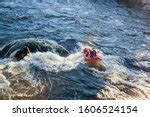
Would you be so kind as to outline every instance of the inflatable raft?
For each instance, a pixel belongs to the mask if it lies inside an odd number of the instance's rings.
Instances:
[[[98,62],[102,60],[101,58],[97,57],[89,58],[84,55],[84,60],[87,62]]]
[[[83,53],[84,61],[89,62],[98,62],[102,60],[102,59],[97,56],[90,58],[92,57],[87,57],[86,52],[87,52],[87,48],[85,51],[85,48]]]

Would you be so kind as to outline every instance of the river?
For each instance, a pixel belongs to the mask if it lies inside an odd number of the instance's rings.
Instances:
[[[150,99],[150,16],[149,12],[142,8],[136,6],[134,2],[132,4],[123,2],[120,0],[0,0],[0,99],[47,99],[51,100],[58,99],[71,99],[75,100],[96,99]],[[99,63],[107,68],[104,72],[93,67],[89,67],[82,57],[82,50],[86,47],[93,47],[97,50],[101,50],[100,56],[103,60]]]

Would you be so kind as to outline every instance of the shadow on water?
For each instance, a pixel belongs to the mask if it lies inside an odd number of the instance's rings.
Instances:
[[[127,5],[128,7],[132,7],[136,6],[140,4],[140,0],[117,0],[118,3],[123,3]]]
[[[85,71],[87,70],[76,69],[78,70],[72,70],[68,72],[56,74],[58,75],[52,78],[52,81],[54,85],[52,89],[52,95],[54,92],[54,99],[99,99],[96,96],[96,94],[103,85],[105,81],[105,79],[103,78],[96,78],[87,72]],[[61,83],[60,81],[61,79]]]
[[[120,4],[125,4],[126,6],[131,8],[135,7],[139,8],[144,9],[144,10],[149,12],[150,10],[150,1],[148,0],[116,0],[119,4],[122,3]]]

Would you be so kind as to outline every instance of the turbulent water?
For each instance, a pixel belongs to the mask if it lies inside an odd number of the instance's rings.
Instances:
[[[119,0],[0,0],[0,99],[150,99],[150,18],[149,11],[136,7],[134,1],[128,8],[128,4]],[[98,62],[96,67],[91,67],[83,60],[82,51],[84,47],[93,47],[96,49],[101,51],[98,55],[104,60],[99,63]],[[100,64],[106,67],[105,71],[97,69]]]

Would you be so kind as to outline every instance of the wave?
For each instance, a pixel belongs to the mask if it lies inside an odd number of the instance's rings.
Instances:
[[[80,51],[77,51],[72,54],[67,50],[71,47],[67,47],[67,49],[60,45],[61,44],[65,46],[65,41],[61,41],[59,45],[57,42],[51,40],[29,39],[26,39],[22,40],[16,40],[7,44],[0,48],[0,53],[1,57],[0,64],[0,86],[1,84],[0,91],[0,99],[51,99],[51,90],[52,86],[51,77],[55,74],[57,77],[57,73],[69,71],[79,66],[83,61],[82,55]],[[73,42],[75,43],[72,39],[71,43]],[[18,61],[15,60],[17,59]]]
[[[145,72],[142,70],[137,70],[137,71],[130,69],[119,62],[120,58],[116,56],[106,56],[105,60],[109,62],[106,62],[109,68],[106,72],[102,72],[104,73],[98,71],[95,73],[97,77],[102,78],[106,80],[104,85],[101,88],[97,94],[97,98],[102,99],[150,99],[150,93],[149,95],[150,90],[150,86],[149,82],[150,82],[149,76],[149,72]]]
[[[13,61],[10,59],[5,59],[0,62],[0,77],[1,83],[0,81],[1,86],[0,97],[2,99],[37,99],[50,99],[51,93],[52,84],[51,79],[52,75],[56,74],[59,72],[63,71],[63,72],[71,70],[76,68],[83,60],[81,56],[82,56],[80,52],[78,53],[72,54],[67,57],[63,57],[55,53],[49,52],[37,52],[35,53],[30,53],[20,61]]]
[[[58,98],[54,96],[60,93],[59,91],[55,92],[56,89],[52,89],[56,87],[56,85],[61,85],[61,83],[57,84],[57,79],[61,80],[60,82],[66,82],[61,77],[64,77],[61,75],[57,75],[61,73],[65,73],[76,69],[80,71],[80,68],[84,66],[85,62],[83,60],[82,53],[79,49],[79,51],[69,55],[66,57],[60,56],[59,53],[55,52],[49,52],[51,51],[46,52],[42,52],[28,53],[24,58],[19,61],[14,61],[13,58],[5,58],[0,61],[0,78],[2,82],[0,84],[4,84],[0,88],[0,99],[54,99]],[[91,91],[90,94],[92,93]]]
[[[96,93],[97,99],[149,99],[150,97],[149,93],[150,89],[148,71],[147,73],[142,70],[132,70],[122,64],[127,61],[119,61],[122,59],[118,56],[108,55],[105,55],[103,52],[100,57],[104,60],[100,63],[107,67],[106,71],[100,71],[94,68],[88,67],[84,61],[82,57],[82,52],[79,50],[77,53],[71,54],[66,57],[60,56],[59,54],[50,52],[50,51],[46,52],[42,52],[28,53],[24,58],[19,61],[13,61],[12,58],[6,58],[0,61],[0,83],[2,84],[0,88],[0,98],[3,99],[56,99],[59,97],[60,100],[65,98],[60,96],[60,89],[55,85],[60,85],[68,86],[68,80],[75,80],[81,86],[77,88],[77,92],[81,90],[83,85],[82,82],[79,82],[85,74],[88,76],[85,80],[89,80],[88,77],[97,78],[94,80],[98,80],[96,84],[97,88],[99,87],[99,91]],[[82,75],[77,77],[71,76],[66,81],[63,75],[70,72],[78,71]],[[136,59],[143,61],[148,59],[142,56],[147,56],[146,51],[145,54],[137,53]],[[93,90],[88,87],[93,86],[93,82],[87,83],[86,90]],[[70,84],[69,87],[75,87],[75,84]],[[63,87],[62,91],[66,92],[65,87]],[[67,90],[71,91],[73,88]],[[85,48],[82,45],[81,48]],[[77,98],[79,96],[76,94]],[[61,82],[59,83],[57,84],[57,82]],[[69,99],[68,95],[67,96]]]
[[[97,97],[100,99],[150,99],[150,93],[149,95],[150,89],[149,81],[150,83],[150,81],[147,74],[143,72],[137,72],[137,73],[133,75],[129,74],[125,74],[115,73],[109,74],[107,78],[108,78],[107,81],[103,87],[101,87],[101,90],[97,93]]]
[[[136,52],[138,53],[134,56],[129,56],[125,58],[126,62],[126,64],[137,69],[147,72],[150,72],[150,56],[149,51],[143,51],[141,52]]]
[[[62,56],[66,56],[69,55],[69,51],[67,50],[63,47],[57,44],[57,42],[50,40],[43,40],[37,39],[39,40],[31,39],[25,39],[23,40],[16,40],[7,44],[0,48],[0,57],[4,57],[2,58],[9,57],[13,57],[17,59],[18,60],[20,60],[24,58],[28,53],[41,52],[45,52],[49,51],[57,53]]]

